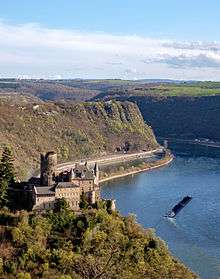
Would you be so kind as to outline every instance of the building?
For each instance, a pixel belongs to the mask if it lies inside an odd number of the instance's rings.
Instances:
[[[31,178],[28,182],[28,187],[32,189],[32,197],[33,209],[40,210],[49,209],[53,209],[55,204],[56,200],[60,198],[65,198],[69,205],[74,211],[78,211],[81,197],[83,193],[85,197],[90,204],[94,204],[100,198],[99,181],[99,169],[97,163],[95,164],[94,168],[90,169],[87,164],[75,164],[74,167],[64,172],[58,173],[57,166],[57,154],[54,152],[49,152],[45,154],[41,154],[41,164],[40,171],[41,169],[40,178]]]

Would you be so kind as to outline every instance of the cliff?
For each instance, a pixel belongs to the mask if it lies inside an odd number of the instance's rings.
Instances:
[[[218,129],[220,122],[220,82],[193,82],[183,83],[185,82],[178,84],[159,84],[147,84],[131,85],[112,89],[107,92],[103,92],[96,97],[96,99],[115,99],[123,101],[128,100],[137,104],[143,116],[144,120],[152,126],[157,136],[191,139],[200,138],[206,138],[220,140],[220,130]]]
[[[191,139],[200,138],[206,138],[220,140],[220,131],[218,128],[220,124],[220,96],[184,97],[173,96],[164,98],[158,98],[150,96],[132,96],[127,98],[117,98],[120,100],[128,100],[136,103],[138,106],[143,116],[144,120],[152,126],[157,136]]]
[[[15,158],[15,164],[18,176],[23,178],[27,175],[31,175],[34,170],[38,167],[39,157],[39,153],[44,151],[53,150],[57,152],[59,161],[67,161],[81,158],[92,157],[126,150],[130,152],[144,149],[147,150],[154,149],[157,145],[152,129],[145,124],[138,108],[135,104],[128,102],[121,103],[116,101],[102,102],[95,102],[68,104],[52,103],[41,102],[37,104],[25,103],[19,105],[3,100],[0,103],[0,142],[3,144],[9,144],[13,147]],[[31,173],[26,172],[30,169]]]

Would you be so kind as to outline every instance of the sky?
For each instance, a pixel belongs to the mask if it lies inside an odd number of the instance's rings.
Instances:
[[[0,0],[0,77],[37,78],[107,78],[140,79],[165,78],[187,80],[220,80],[220,34],[219,30],[220,22],[220,0],[153,0],[104,0],[6,0]]]

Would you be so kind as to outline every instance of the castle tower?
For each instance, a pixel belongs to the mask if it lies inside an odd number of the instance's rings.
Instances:
[[[41,177],[40,175],[41,181],[41,185],[46,186],[52,186],[54,182],[54,179],[56,175],[57,171],[57,154],[54,152],[49,152],[45,154],[41,154]]]
[[[96,185],[98,185],[99,181],[99,169],[98,164],[96,161],[94,168],[95,182]]]

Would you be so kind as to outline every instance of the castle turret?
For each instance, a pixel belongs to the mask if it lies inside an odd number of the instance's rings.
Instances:
[[[54,184],[54,179],[56,175],[57,171],[57,154],[54,152],[49,152],[45,154],[41,154],[41,185],[46,186],[50,186]]]
[[[95,182],[96,185],[98,185],[99,179],[99,169],[98,164],[96,161],[94,168]]]

